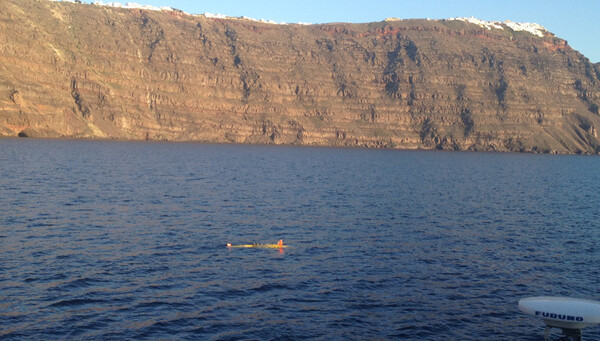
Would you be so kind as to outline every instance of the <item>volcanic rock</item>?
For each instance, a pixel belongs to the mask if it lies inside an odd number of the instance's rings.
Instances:
[[[569,46],[566,41],[534,25],[524,26],[513,23],[488,23],[472,20],[392,20],[363,24],[277,25],[244,18],[188,14],[172,9],[127,8],[40,0],[0,0],[0,136],[91,138],[368,147],[383,148],[545,152],[550,153],[600,153],[598,106],[600,102],[600,67]]]

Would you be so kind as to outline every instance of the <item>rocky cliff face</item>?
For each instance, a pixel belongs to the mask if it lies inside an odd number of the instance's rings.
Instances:
[[[152,11],[39,0],[0,0],[0,136],[92,138],[380,147],[389,148],[599,153],[600,68],[547,31],[540,37],[526,32],[489,28],[457,20],[404,20],[363,24],[275,25],[242,19],[227,19],[191,16],[179,11]]]

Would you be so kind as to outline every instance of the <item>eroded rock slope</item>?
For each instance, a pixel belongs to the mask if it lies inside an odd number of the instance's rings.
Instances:
[[[503,25],[501,30],[458,20],[402,20],[364,24],[276,25],[241,19],[227,19],[188,15],[179,11],[154,11],[39,0],[0,0],[0,136],[91,138],[376,147],[386,148],[518,151],[573,153],[599,153],[600,69],[564,41],[545,31],[539,36]]]

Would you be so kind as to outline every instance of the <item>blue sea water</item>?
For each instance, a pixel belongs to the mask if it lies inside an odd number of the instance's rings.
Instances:
[[[600,299],[600,157],[515,154],[467,153],[164,143],[3,139],[0,144],[0,340],[100,339],[276,340],[287,339],[511,340],[543,340],[544,324],[519,312],[517,302],[522,297],[550,295]],[[289,249],[227,249],[225,243],[275,243],[281,238]],[[584,330],[585,339],[600,340],[600,326]]]

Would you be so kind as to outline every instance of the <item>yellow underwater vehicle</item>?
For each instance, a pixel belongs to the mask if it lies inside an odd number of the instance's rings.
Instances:
[[[234,245],[230,243],[228,243],[225,245],[229,248],[265,248],[276,249],[280,249],[288,247],[288,245],[283,245],[283,240],[278,240],[280,241],[276,244],[260,244],[256,243],[250,244],[246,244]]]

